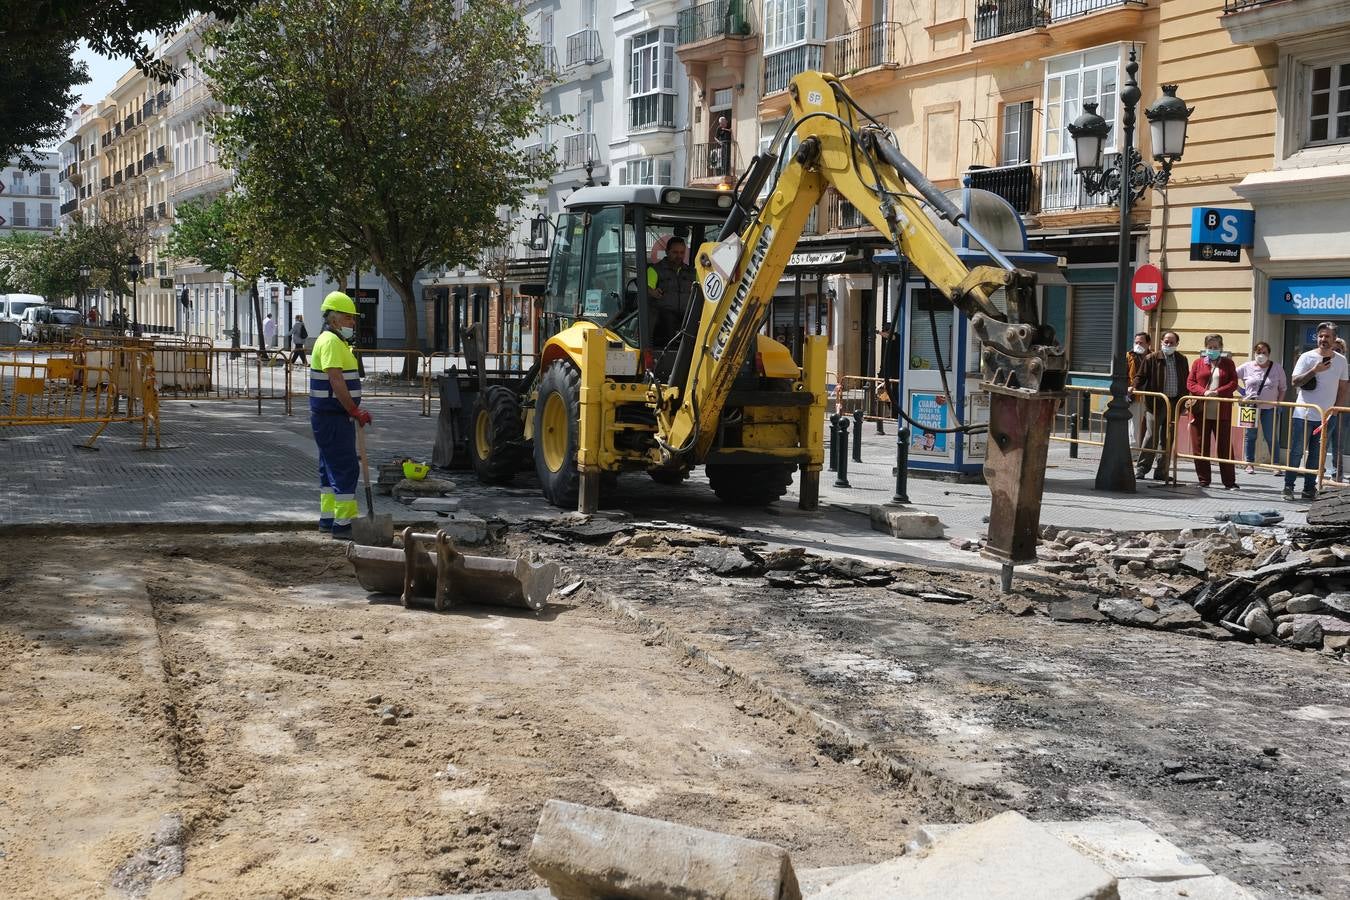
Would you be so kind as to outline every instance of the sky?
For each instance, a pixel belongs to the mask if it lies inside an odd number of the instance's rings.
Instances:
[[[76,59],[87,65],[90,82],[78,88],[80,95],[80,102],[92,105],[103,99],[115,85],[117,81],[132,65],[130,58],[124,57],[109,59],[91,50],[85,42],[81,40],[76,51]]]

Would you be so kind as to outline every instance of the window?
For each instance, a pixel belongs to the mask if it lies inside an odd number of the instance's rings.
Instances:
[[[1120,59],[1120,46],[1113,45],[1047,59],[1044,101],[1044,137],[1042,148],[1042,159],[1064,158],[1073,156],[1073,143],[1066,126],[1079,115],[1085,102],[1097,102],[1099,115],[1113,125],[1104,151],[1113,151],[1119,129],[1116,110],[1117,82]]]
[[[765,0],[764,13],[765,25],[764,29],[766,53],[808,41],[820,39],[822,24],[821,20],[824,4],[821,0]]]
[[[45,196],[52,194],[51,185],[51,178],[50,174],[46,172],[42,172],[39,177],[40,181],[40,194]]]
[[[676,97],[673,78],[675,34],[675,28],[660,28],[641,33],[629,40],[629,75],[628,84],[629,106],[629,130],[635,131],[661,127],[674,128]]]
[[[1350,61],[1311,68],[1308,125],[1308,143],[1312,145],[1334,143],[1350,140]]]
[[[14,202],[12,206],[12,224],[17,227],[28,227],[28,222],[26,211],[26,206],[24,202]]]
[[[1002,139],[1000,147],[999,164],[1003,166],[1019,165],[1029,163],[1031,159],[1032,114],[1033,102],[1029,100],[1016,103],[1005,104],[1003,108]]]
[[[623,183],[631,185],[671,185],[672,159],[668,157],[649,157],[640,159],[628,161],[622,173]]]
[[[41,203],[39,210],[39,226],[45,228],[50,228],[54,226],[53,215],[53,208],[51,203]]]
[[[540,39],[543,46],[548,47],[552,47],[554,43],[554,17],[552,13],[541,13],[540,34]]]
[[[930,289],[912,289],[910,307],[908,365],[910,369],[936,371],[939,367],[938,358],[940,354],[942,368],[946,371],[952,371],[954,353],[952,337],[955,319],[955,308],[939,291]],[[933,340],[936,331],[937,341]]]

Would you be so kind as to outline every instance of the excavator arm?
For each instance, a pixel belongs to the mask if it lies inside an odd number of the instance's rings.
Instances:
[[[770,300],[811,213],[828,185],[834,187],[914,266],[968,318],[981,344],[982,383],[991,393],[989,454],[985,468],[993,499],[988,552],[1005,563],[1005,583],[1011,576],[1010,564],[1034,560],[1048,439],[1066,371],[1064,355],[1051,330],[1038,321],[1034,275],[1018,269],[975,229],[960,210],[901,154],[889,132],[855,105],[840,82],[828,73],[804,72],[790,84],[791,112],[766,153],[756,158],[738,190],[737,204],[718,241],[705,243],[694,257],[703,298],[693,355],[677,402],[661,411],[667,449],[703,459],[716,437],[715,428],[733,383],[765,318]],[[924,204],[968,234],[995,264],[968,269],[923,209]],[[989,298],[1002,289],[1009,313],[1005,316]],[[788,160],[780,157],[794,136],[798,144]]]

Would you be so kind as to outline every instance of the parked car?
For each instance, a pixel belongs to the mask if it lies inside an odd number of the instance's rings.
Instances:
[[[21,319],[25,310],[31,307],[48,305],[46,299],[39,295],[20,293],[0,294],[0,321],[9,321],[18,323]]]
[[[43,306],[27,307],[20,321],[20,338],[39,343],[61,343],[71,340],[73,327],[82,325],[84,321],[82,313],[77,309],[62,307]]]

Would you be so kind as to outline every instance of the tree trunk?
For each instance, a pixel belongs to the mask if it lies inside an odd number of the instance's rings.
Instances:
[[[254,311],[257,330],[258,345],[260,356],[265,350],[265,342],[260,292],[259,292],[256,279],[252,279],[250,286],[250,294]]]
[[[414,300],[412,279],[389,278],[390,282],[398,293],[402,301],[405,331],[405,347],[410,350],[420,350],[419,327],[416,304]],[[417,372],[418,358],[409,354],[405,359],[403,376],[408,379],[416,378]]]

